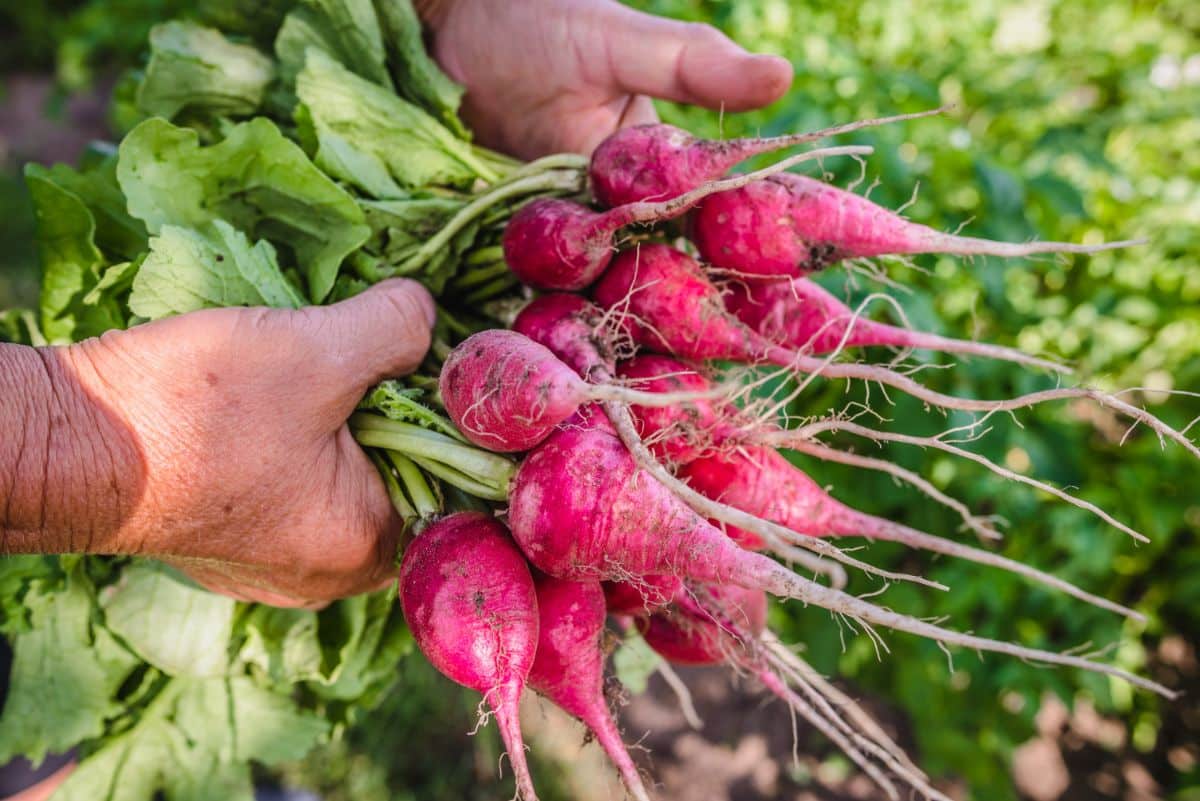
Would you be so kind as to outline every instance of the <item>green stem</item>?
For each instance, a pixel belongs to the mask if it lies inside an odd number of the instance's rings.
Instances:
[[[462,290],[486,283],[496,278],[510,274],[506,262],[501,261],[475,268],[455,278],[452,285],[455,290]]]
[[[487,160],[472,145],[456,150],[453,155],[475,172],[478,177],[489,184],[494,184],[501,180],[507,170],[494,163],[489,164]]]
[[[499,277],[468,295],[463,299],[463,303],[468,306],[473,306],[495,297],[519,285],[518,279],[510,274]]]
[[[504,257],[502,246],[498,244],[475,249],[464,258],[464,263],[468,266],[476,266],[482,264],[486,264],[498,261],[503,261]]]
[[[371,460],[375,465],[382,477],[391,502],[407,528],[410,520],[418,517],[418,513],[409,502],[400,484],[397,480],[388,462],[375,449],[367,452]]]
[[[414,374],[407,377],[407,382],[417,388],[425,390],[435,395],[439,387],[437,378],[432,376]]]
[[[474,330],[459,321],[452,315],[440,304],[436,304],[438,322],[445,324],[451,331],[461,336],[466,337],[474,333]]]
[[[410,458],[426,471],[448,483],[476,497],[494,501],[502,501],[508,498],[507,483],[499,487],[477,481],[467,474],[432,460],[414,455]]]
[[[446,500],[445,505],[447,512],[469,511],[490,513],[491,509],[487,502],[468,493],[451,484],[445,484],[444,491]]]
[[[487,232],[495,226],[500,225],[500,235],[502,236],[502,230],[516,210],[535,199],[537,195],[518,198],[512,205],[498,205],[489,210],[479,221],[481,231]]]
[[[479,195],[458,212],[436,234],[421,245],[417,252],[396,268],[398,273],[411,274],[423,267],[433,256],[447,246],[454,236],[493,205],[516,196],[544,191],[560,190],[565,191],[577,188],[579,183],[579,175],[560,172],[550,172],[527,177],[497,187]]]
[[[357,441],[361,444],[398,451],[410,457],[421,457],[452,467],[475,480],[505,491],[516,467],[507,459],[482,449],[460,443],[452,438],[412,424],[394,421],[376,414],[357,413],[350,420],[351,428]]]
[[[35,347],[46,347],[49,343],[43,335],[36,318],[32,311],[28,310],[23,310],[18,314],[24,322],[28,332],[30,344]]]
[[[507,172],[519,167],[523,163],[519,160],[494,150],[474,143],[471,147],[472,152],[481,160],[491,163]]]
[[[587,171],[589,164],[589,159],[581,154],[569,153],[557,153],[537,159],[524,165],[508,174],[497,186],[509,184],[529,176],[548,172],[552,170],[568,170],[583,174]]]
[[[392,450],[386,450],[387,454],[416,509],[420,518],[427,518],[441,512],[441,506],[425,478],[412,460],[403,454]]]

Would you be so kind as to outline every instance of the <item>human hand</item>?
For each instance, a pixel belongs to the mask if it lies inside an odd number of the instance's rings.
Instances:
[[[793,77],[790,63],[780,57],[750,54],[711,26],[670,20],[634,11],[613,0],[556,0],[552,2],[506,2],[494,0],[426,0],[422,11],[433,32],[433,55],[450,76],[467,88],[461,114],[483,144],[528,159],[562,150],[587,153],[619,127],[658,121],[650,97],[735,111],[764,106],[784,95]]]
[[[76,494],[73,508],[57,511],[57,518],[75,525],[63,550],[155,556],[173,564],[209,588],[238,598],[284,606],[309,605],[377,588],[390,580],[401,524],[374,468],[345,423],[369,385],[416,369],[428,348],[434,308],[428,293],[414,282],[396,279],[336,305],[293,310],[238,308],[207,310],[145,324],[43,354],[59,398],[69,397],[63,418],[94,420],[92,436],[75,436],[48,455],[51,492],[72,481],[63,460],[96,465],[80,472],[99,486]],[[116,514],[104,505],[104,497],[118,505]]]

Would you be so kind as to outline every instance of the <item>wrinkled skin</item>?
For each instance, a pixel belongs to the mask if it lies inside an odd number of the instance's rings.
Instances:
[[[765,106],[782,96],[792,81],[791,65],[780,57],[751,55],[711,26],[654,17],[610,0],[559,0],[555,2],[496,2],[489,0],[426,0],[424,15],[432,31],[432,53],[449,75],[467,88],[461,115],[483,143],[526,159],[561,151],[590,153],[601,140],[620,127],[658,121],[651,98],[734,112]]]
[[[19,380],[20,392],[10,400],[0,378],[0,431],[26,431],[0,522],[0,546],[13,551],[142,555],[169,561],[209,588],[239,599],[281,606],[320,605],[328,600],[380,588],[395,578],[393,560],[402,526],[375,468],[353,438],[345,422],[371,384],[415,370],[429,345],[434,309],[429,295],[413,281],[389,281],[339,304],[295,310],[251,308],[210,309],[111,332],[68,347],[35,349],[0,344],[0,371]],[[0,446],[0,483],[8,452]],[[11,430],[5,418],[12,411],[19,415]]]

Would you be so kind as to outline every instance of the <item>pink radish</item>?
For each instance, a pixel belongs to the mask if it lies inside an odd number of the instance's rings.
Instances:
[[[746,433],[731,425],[737,410],[701,402],[708,415],[699,421],[686,407],[630,408],[644,438],[649,438],[659,452],[670,455],[679,466],[678,476],[703,495],[806,536],[856,536],[891,541],[1004,569],[1064,592],[1085,601],[1135,619],[1143,618],[1139,613],[1086,592],[1047,573],[996,554],[931,535],[885,519],[858,512],[833,499],[818,484],[774,450],[745,444]],[[640,378],[647,389],[674,390],[676,377],[687,376],[687,389],[700,393],[709,385],[706,378],[673,359],[655,356],[640,356],[619,366],[621,376]],[[764,550],[768,544],[758,533],[727,524],[724,531],[738,544],[750,550]]]
[[[1100,662],[1072,655],[1047,652],[948,630],[874,605],[859,598],[805,579],[765,556],[742,549],[689,508],[667,486],[640,469],[602,413],[587,408],[570,427],[559,428],[525,458],[510,486],[509,523],[514,537],[529,560],[545,573],[567,580],[624,580],[632,576],[670,574],[708,584],[733,584],[798,599],[875,624],[956,645],[1105,673],[1172,697],[1164,686]]]
[[[599,409],[587,409],[569,426],[559,428],[525,458],[510,486],[509,522],[517,542],[533,564],[550,575],[569,580],[622,580],[661,573],[713,583],[735,582],[744,586],[773,589],[777,594],[786,595],[795,577],[790,571],[765,556],[741,550],[720,531],[703,520],[654,479],[640,470]]]
[[[693,489],[710,498],[805,536],[856,536],[904,543],[908,546],[946,554],[1013,572],[1098,606],[1140,620],[1140,613],[1093,595],[1047,573],[982,549],[967,546],[851,509],[832,498],[818,484],[774,450],[746,443],[754,435],[731,424],[738,410],[701,402],[709,414],[699,422],[685,407],[642,408],[635,405],[630,409],[643,437],[648,437],[659,451],[673,456],[681,478]],[[707,378],[672,359],[655,356],[640,356],[619,366],[621,376],[640,378],[647,389],[675,390],[674,378],[686,375],[688,389],[700,393],[708,386]],[[769,545],[760,534],[732,525],[723,526],[727,534],[742,547],[752,550],[764,550]],[[785,550],[775,547],[776,554],[786,556]]]
[[[473,335],[458,345],[447,357],[439,377],[439,388],[447,413],[465,436],[476,444],[494,451],[511,452],[527,450],[543,440],[551,430],[575,413],[581,405],[598,400],[613,400],[651,405],[669,405],[687,397],[638,392],[617,386],[587,383],[545,347],[514,331],[491,329]]]
[[[554,355],[590,381],[602,384],[611,382],[616,369],[610,343],[609,321],[601,309],[579,295],[553,292],[539,297],[526,306],[514,321],[512,328],[549,349]],[[716,411],[712,401],[701,396],[715,394],[716,387],[693,368],[665,357],[649,354],[632,359],[621,367],[621,376],[634,389],[681,399],[680,404],[641,408],[642,435],[658,434],[659,420],[675,422],[685,414],[693,424],[687,431],[699,431],[702,424],[723,425],[723,419]],[[660,436],[651,446],[658,455],[676,461],[685,461],[698,456],[685,442],[683,436]],[[695,394],[695,400],[681,400]]]
[[[875,346],[922,349],[982,356],[1064,372],[1070,371],[1061,364],[1034,357],[1017,350],[991,344],[948,338],[881,323],[862,317],[855,317],[854,312],[823,287],[806,278],[764,281],[731,281],[726,285],[725,307],[757,333],[772,341],[800,351],[816,354],[828,353],[844,347]]]
[[[655,651],[672,662],[683,665],[709,665],[727,662],[735,651],[745,649],[749,644],[741,640],[748,635],[756,639],[766,628],[768,606],[767,595],[760,590],[748,589],[734,585],[703,587],[701,592],[708,596],[706,601],[720,609],[722,617],[740,624],[734,630],[705,610],[705,606],[683,593],[670,612],[658,612],[639,621],[638,627],[644,639]]]
[[[518,795],[526,801],[537,801],[527,762],[518,719],[518,702],[535,657],[538,640],[538,609],[534,582],[524,559],[502,525],[488,514],[465,512],[451,515],[429,526],[408,546],[401,565],[399,595],[403,612],[419,648],[436,668],[453,681],[482,693],[494,712],[515,773]]]
[[[664,244],[648,243],[621,252],[592,291],[593,298],[600,307],[625,312],[623,323],[636,343],[679,358],[703,360],[724,359],[748,362],[768,362],[791,364],[794,353],[757,334],[738,321],[726,310],[720,294],[696,261],[684,252]]]
[[[700,452],[684,439],[683,433],[695,433],[709,427],[724,429],[728,424],[713,402],[702,396],[716,393],[712,383],[692,367],[663,356],[644,354],[624,363],[619,374],[635,389],[682,399],[691,394],[696,398],[673,405],[641,406],[638,420],[643,437],[653,437],[651,445],[657,455],[679,463],[696,458]],[[575,294],[554,293],[541,296],[526,306],[514,321],[513,328],[546,348],[580,375],[600,384],[612,382],[615,369],[604,312],[589,301]],[[684,417],[687,426],[678,425]],[[661,430],[672,425],[672,431]]]
[[[1048,573],[991,552],[934,536],[886,519],[859,512],[835,500],[813,480],[773,449],[743,446],[736,452],[707,455],[682,467],[679,474],[695,489],[707,496],[808,536],[857,536],[884,541],[890,541],[1003,569],[1063,592],[1091,604],[1137,620],[1144,620],[1144,616],[1126,607],[1087,592]],[[756,534],[727,527],[729,535],[747,547],[762,547],[761,540]]]
[[[535,298],[518,315],[511,326],[513,330],[544,346],[586,380],[604,384],[612,379],[613,361],[609,353],[610,345],[601,338],[604,334],[604,312],[581,295],[569,293],[550,293]]]
[[[621,252],[591,294],[600,306],[622,312],[624,328],[642,346],[681,358],[700,360],[724,359],[750,363],[774,363],[804,374],[830,378],[859,379],[897,388],[929,404],[946,409],[991,413],[1022,408],[1053,400],[1087,398],[1139,421],[1161,436],[1171,438],[1199,459],[1200,449],[1184,435],[1150,413],[1116,397],[1090,388],[1064,388],[1044,390],[1005,400],[985,400],[956,397],[932,391],[909,376],[881,366],[852,363],[836,363],[801,353],[773,342],[748,327],[727,311],[718,288],[708,279],[698,263],[687,254],[663,244],[647,244]]]
[[[625,581],[606,581],[602,583],[608,611],[615,615],[641,616],[649,614],[671,604],[683,590],[683,583],[677,576],[667,575],[648,575]]]
[[[649,200],[661,200],[676,197],[723,176],[734,166],[752,156],[865,128],[937,114],[941,109],[924,112],[860,121],[803,134],[723,140],[702,140],[679,128],[662,123],[648,124],[621,128],[601,142],[592,155],[589,172],[593,194],[599,203],[609,207]]]
[[[788,158],[762,170],[706,184],[680,196],[659,202],[638,202],[622,205],[604,212],[595,212],[576,202],[559,198],[543,198],[529,202],[514,214],[506,226],[502,241],[504,255],[509,268],[522,282],[539,289],[580,290],[596,280],[611,260],[614,250],[614,237],[621,228],[637,223],[648,224],[678,217],[712,194],[741,187],[782,171],[803,161],[838,155],[856,155],[870,152],[870,148],[852,146],[811,151]]]
[[[602,647],[606,612],[604,592],[597,581],[583,582],[564,581],[539,573],[534,577],[540,620],[540,630],[536,657],[529,675],[529,686],[584,723],[591,731],[617,768],[631,796],[640,801],[649,801],[637,769],[625,747],[606,703],[603,685],[604,653]]]
[[[798,276],[821,269],[843,259],[907,254],[938,253],[1016,257],[1047,253],[1092,253],[1142,243],[1138,241],[1123,241],[1094,245],[1048,242],[1006,243],[944,233],[909,221],[859,195],[802,175],[786,174],[711,196],[696,210],[691,221],[691,236],[705,261],[728,270],[759,276]]]
[[[697,458],[706,446],[699,436],[700,428],[686,423],[709,422],[714,430],[726,431],[728,426],[708,399],[714,389],[704,377],[670,359],[648,355],[624,365],[624,376],[640,383],[649,382],[650,396],[680,399],[678,404],[660,404],[658,408],[670,406],[664,415],[658,415],[655,407],[641,406],[641,434],[653,434],[650,447],[671,461],[684,462]],[[603,315],[598,308],[574,295],[550,294],[535,300],[518,316],[514,326],[548,348],[557,356],[574,367],[576,372],[600,383],[612,380],[613,364],[601,331]],[[776,553],[796,563],[830,575],[837,584],[845,580],[843,572],[794,547],[778,541],[774,549]],[[732,525],[729,530],[739,543],[757,550],[765,546],[765,540]],[[636,427],[638,423],[625,408],[607,402],[606,413]],[[696,442],[679,434],[682,430],[696,435]],[[654,429],[659,424],[672,426],[670,431]],[[701,392],[689,393],[689,387],[699,388]]]
[[[712,447],[713,441],[721,441],[733,435],[731,420],[732,412],[728,405],[701,398],[691,402],[668,407],[636,407],[634,417],[641,435],[656,456],[677,464],[684,464],[698,458]],[[652,392],[676,393],[691,392],[699,395],[713,388],[712,382],[695,368],[669,357],[646,353],[621,363],[617,369],[618,375],[640,389]]]

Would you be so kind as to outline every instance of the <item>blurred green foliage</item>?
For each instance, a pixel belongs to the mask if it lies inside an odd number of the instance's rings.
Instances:
[[[1060,356],[1079,366],[1083,379],[1100,386],[1200,391],[1200,65],[1200,4],[1187,0],[1112,3],[1094,0],[909,4],[895,0],[851,0],[833,5],[800,0],[642,0],[632,4],[658,14],[712,23],[748,48],[785,55],[796,65],[797,79],[788,97],[762,112],[734,115],[663,106],[664,117],[701,135],[772,134],[953,103],[947,114],[848,137],[877,147],[861,176],[855,165],[829,164],[841,186],[863,177],[873,199],[896,208],[917,194],[907,216],[940,228],[1003,239],[1041,238],[1080,241],[1146,236],[1148,246],[1086,258],[1011,262],[931,258],[888,270],[904,291],[889,287],[915,326],[947,335],[972,336]],[[886,457],[926,476],[982,513],[1000,514],[1010,522],[1003,552],[1145,611],[1151,623],[1135,625],[989,570],[873,545],[871,560],[920,571],[953,587],[947,594],[896,585],[880,600],[915,616],[950,616],[950,626],[1042,647],[1118,643],[1112,656],[1125,667],[1144,670],[1148,653],[1166,636],[1194,633],[1200,614],[1199,467],[1178,448],[1137,431],[1122,445],[1123,423],[1079,405],[1054,405],[1001,420],[972,448],[1001,463],[1078,491],[1153,539],[1141,547],[1087,514],[935,453],[887,447]],[[1127,721],[1135,748],[1160,755],[1168,704],[1106,679],[956,652],[953,674],[937,646],[902,635],[887,636],[890,652],[878,657],[867,637],[850,637],[824,612],[777,606],[773,622],[788,640],[804,643],[816,665],[904,708],[920,743],[919,761],[934,775],[960,776],[984,799],[1012,797],[1008,756],[1033,733],[1032,717],[1046,691],[1070,700],[1082,692]],[[89,2],[5,5],[4,68],[56,65],[67,86],[82,82],[98,62],[112,68],[135,59],[149,24],[176,9],[175,0],[125,0],[120,4]],[[472,715],[431,703],[433,678],[406,677],[424,689],[395,702],[348,749],[397,753],[396,769],[418,777],[423,766],[401,761],[414,737],[436,741],[450,727],[452,753]],[[801,463],[844,502],[948,536],[958,525],[953,516],[882,476],[804,459]],[[0,188],[0,307],[30,297],[30,224],[19,183],[7,178]],[[941,390],[983,397],[1003,397],[1052,385],[1049,378],[978,360],[922,376]],[[890,405],[873,396],[886,428],[932,434],[956,423],[899,398]],[[469,797],[475,774],[463,763],[451,779],[430,773],[413,785],[413,797]],[[1133,396],[1180,427],[1200,411],[1200,400],[1152,393]],[[1148,756],[1166,795],[1181,798],[1200,781]],[[837,387],[807,396],[798,412],[818,415],[849,400]],[[859,298],[881,286],[840,269],[823,279]],[[379,797],[386,778],[362,769],[363,799]],[[350,757],[331,755],[328,771],[345,770]],[[867,452],[872,446],[846,439],[838,442]]]
[[[42,0],[37,2],[10,0],[0,5],[0,68],[4,72],[54,71],[64,89],[84,89],[96,76],[135,62],[145,50],[148,31],[154,23],[171,17],[193,4],[177,0]]]

